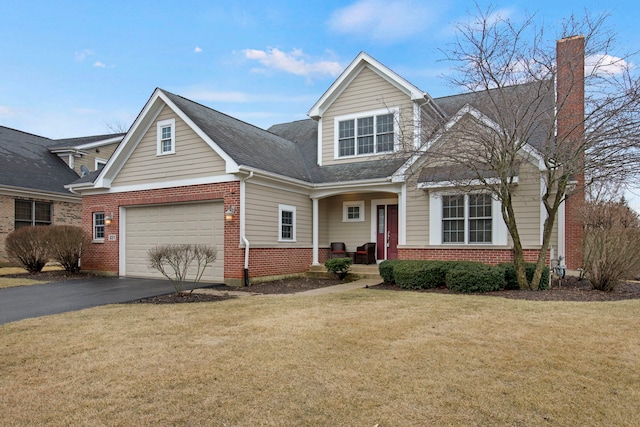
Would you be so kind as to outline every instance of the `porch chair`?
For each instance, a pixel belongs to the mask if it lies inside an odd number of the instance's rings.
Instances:
[[[356,257],[355,264],[376,264],[376,243],[370,242],[356,248]]]
[[[330,258],[343,258],[347,256],[346,253],[346,247],[345,243],[341,242],[333,242],[329,245],[331,246]]]

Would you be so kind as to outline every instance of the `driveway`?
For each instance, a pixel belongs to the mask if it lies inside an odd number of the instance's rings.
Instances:
[[[36,317],[73,311],[96,306],[133,301],[137,299],[171,293],[175,291],[170,282],[166,280],[142,279],[110,277],[94,277],[85,279],[80,279],[36,285],[0,289],[0,324]]]

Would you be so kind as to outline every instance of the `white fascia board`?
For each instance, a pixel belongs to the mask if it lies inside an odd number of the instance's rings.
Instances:
[[[358,55],[340,75],[308,112],[308,116],[312,118],[317,118],[322,116],[326,110],[337,97],[349,84],[362,69],[367,66],[374,72],[387,81],[405,93],[413,100],[425,100],[430,98],[427,94],[369,55],[361,51]]]
[[[73,146],[77,149],[81,150],[86,149],[90,149],[102,146],[120,142],[124,139],[124,136],[116,136],[118,137],[113,137],[102,140],[97,141],[90,143]]]
[[[307,188],[311,188],[312,186],[309,182],[293,178],[287,177],[283,175],[273,173],[263,170],[246,166],[238,166],[238,172],[254,173],[254,177],[260,177],[267,178],[289,184],[293,185]]]
[[[417,186],[418,189],[433,189],[444,188],[467,187],[479,187],[485,185],[482,181],[477,179],[473,179],[468,181],[443,181],[424,183],[418,183]],[[490,185],[495,185],[500,183],[502,181],[498,178],[491,178],[486,180],[486,183]],[[514,176],[512,183],[515,184],[519,184],[519,176]]]

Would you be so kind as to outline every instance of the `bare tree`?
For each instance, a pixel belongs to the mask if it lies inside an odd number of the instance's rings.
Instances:
[[[116,134],[125,133],[128,131],[129,127],[125,122],[118,120],[114,120],[116,121],[106,122],[105,124],[106,128],[112,133]]]
[[[640,170],[638,139],[640,132],[640,81],[630,64],[631,55],[613,52],[614,36],[604,28],[606,16],[571,18],[564,23],[557,45],[548,42],[546,32],[530,17],[517,24],[488,10],[480,12],[474,21],[459,25],[457,40],[446,53],[447,59],[455,62],[454,72],[447,78],[451,83],[469,92],[469,107],[463,112],[465,117],[449,130],[446,144],[428,146],[429,158],[441,167],[433,169],[435,173],[449,172],[448,179],[464,189],[473,183],[501,202],[501,213],[513,242],[514,260],[518,284],[522,288],[538,289],[561,203],[572,196],[579,207],[584,199],[584,188],[597,181],[623,183],[635,178]],[[538,165],[544,183],[541,196],[546,214],[542,234],[542,243],[533,280],[528,284],[525,273],[525,258],[514,200],[518,195],[517,177],[521,166],[528,161]]]

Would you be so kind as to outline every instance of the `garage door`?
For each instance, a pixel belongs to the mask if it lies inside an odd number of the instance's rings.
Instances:
[[[223,206],[222,202],[212,202],[208,203],[180,204],[171,205],[132,207],[125,209],[124,222],[124,275],[135,277],[163,277],[157,270],[149,268],[147,251],[157,245],[170,243],[179,244],[187,243],[213,245],[217,250],[217,258],[215,263],[207,268],[202,278],[205,282],[222,282],[224,278],[224,225]]]

